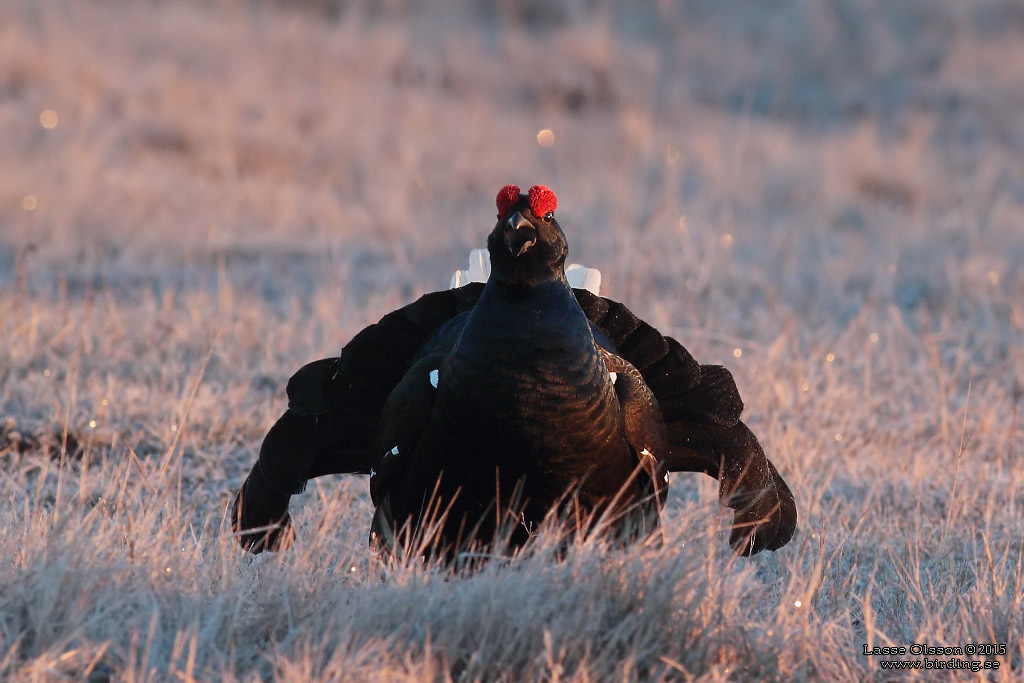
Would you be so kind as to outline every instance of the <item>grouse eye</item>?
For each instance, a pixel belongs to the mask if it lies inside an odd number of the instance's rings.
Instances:
[[[553,211],[549,211],[544,215],[544,219],[548,221],[552,220],[553,216]]]

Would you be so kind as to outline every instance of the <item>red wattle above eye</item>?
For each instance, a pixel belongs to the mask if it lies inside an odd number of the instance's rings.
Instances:
[[[519,199],[520,191],[519,187],[512,185],[507,185],[498,192],[496,199],[496,203],[500,220],[506,218],[509,211]]]
[[[538,185],[530,188],[528,196],[531,210],[535,217],[543,217],[549,212],[555,212],[557,205],[557,199],[555,193],[547,187]]]

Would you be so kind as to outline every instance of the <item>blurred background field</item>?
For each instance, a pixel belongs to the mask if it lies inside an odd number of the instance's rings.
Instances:
[[[997,671],[950,676],[1018,680],[1024,667],[1024,437],[1018,427],[1024,366],[1024,9],[1018,0],[780,0],[731,6],[709,1],[242,2],[0,0],[0,674],[15,679],[496,679],[890,679],[861,645],[1007,643]],[[673,479],[665,546],[611,552],[589,544],[559,564],[540,554],[457,581],[413,567],[384,567],[365,550],[371,510],[365,480],[318,481],[292,503],[300,541],[291,552],[255,560],[240,553],[222,518],[266,431],[285,406],[284,384],[301,363],[334,354],[356,331],[424,292],[440,289],[492,227],[494,192],[506,183],[553,187],[573,259],[603,271],[605,293],[680,340],[703,362],[728,365],[746,402],[745,418],[797,495],[802,531],[780,552],[737,561],[728,552],[714,481],[693,475]]]

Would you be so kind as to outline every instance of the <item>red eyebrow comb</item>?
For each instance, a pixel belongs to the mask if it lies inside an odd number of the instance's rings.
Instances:
[[[554,192],[545,186],[537,185],[530,188],[528,196],[531,210],[536,217],[543,217],[549,212],[554,212],[557,207],[557,198]]]
[[[520,187],[513,185],[506,185],[497,193],[496,202],[499,220],[507,217],[509,211],[516,203],[519,199],[520,193]]]

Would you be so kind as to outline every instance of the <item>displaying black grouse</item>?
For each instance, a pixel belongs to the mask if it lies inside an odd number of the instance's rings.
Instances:
[[[359,332],[339,356],[304,365],[288,383],[289,408],[267,434],[256,463],[235,500],[231,518],[243,546],[254,552],[288,547],[293,535],[287,511],[290,496],[302,491],[308,479],[334,473],[368,474],[375,507],[370,539],[389,553],[407,544],[449,558],[500,539],[514,549],[527,540],[531,529],[553,512],[585,531],[598,519],[613,533],[636,537],[656,528],[671,471],[703,472],[719,479],[721,501],[736,511],[730,543],[742,556],[785,545],[795,533],[798,517],[792,493],[740,417],[743,406],[731,374],[721,366],[700,365],[675,339],[662,335],[619,303],[570,286],[565,275],[566,239],[554,216],[557,200],[551,189],[534,185],[526,195],[510,184],[497,193],[498,220],[487,241],[491,270],[487,281],[426,295]]]

